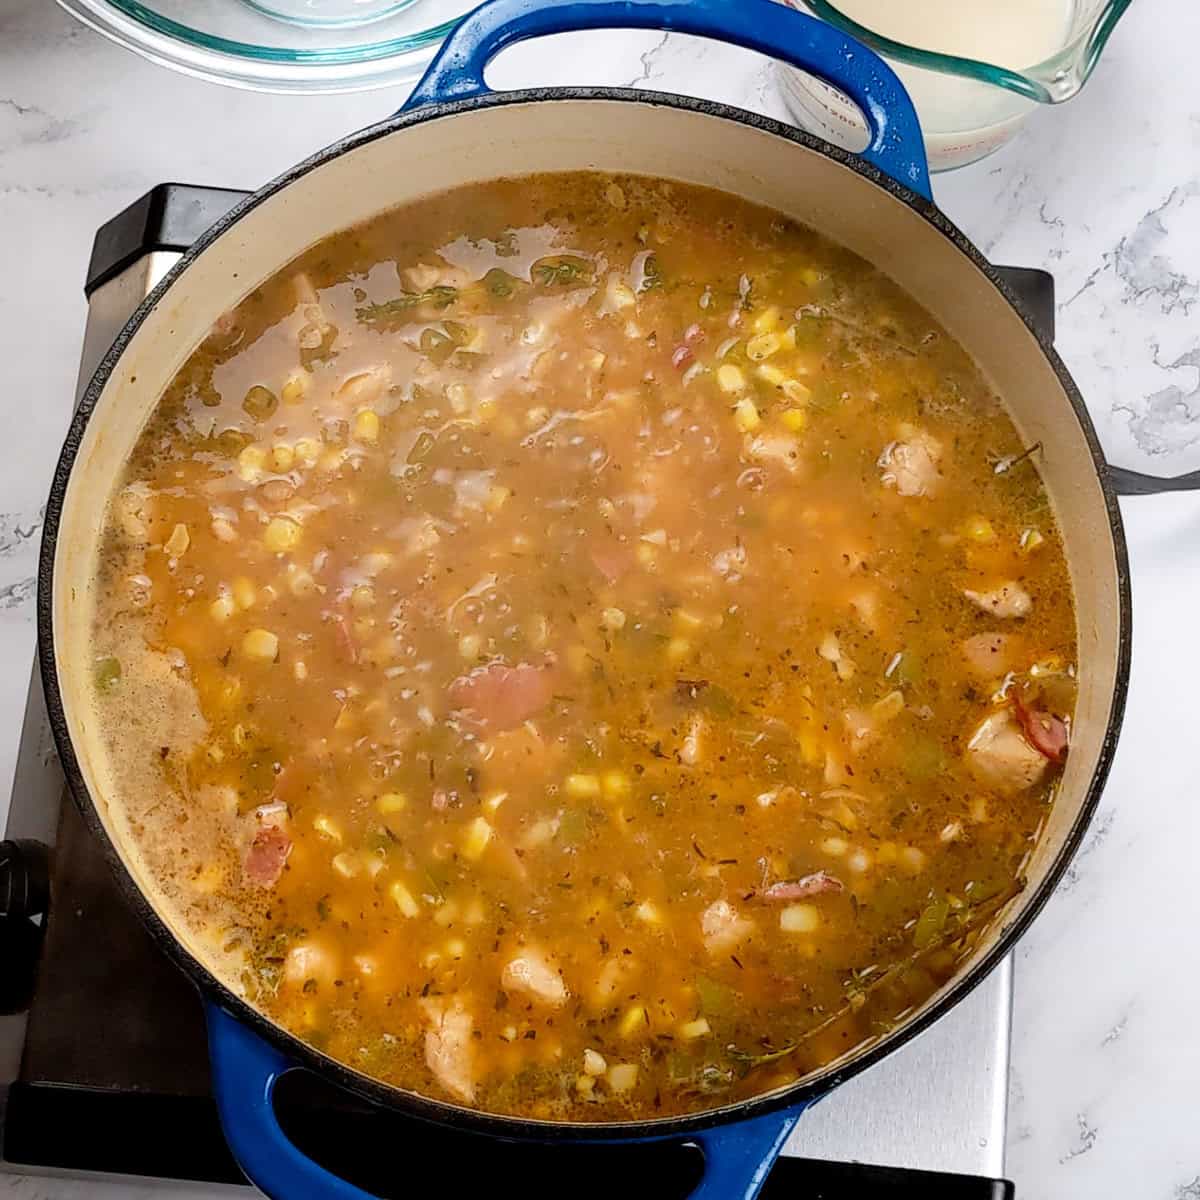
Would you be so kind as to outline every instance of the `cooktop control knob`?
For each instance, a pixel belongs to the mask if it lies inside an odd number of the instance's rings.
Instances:
[[[38,842],[30,840],[12,840],[0,842],[0,917],[25,918],[42,915],[46,912],[49,896],[49,855],[47,847]]]
[[[49,854],[47,848],[37,841],[0,841],[0,1015],[9,1015],[27,1010],[32,997],[43,935],[42,926],[34,920],[46,913],[49,897]]]

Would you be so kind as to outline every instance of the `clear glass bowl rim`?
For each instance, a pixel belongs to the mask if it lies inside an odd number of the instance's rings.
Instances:
[[[1017,71],[979,60],[934,52],[888,38],[859,23],[844,13],[829,0],[802,0],[803,4],[817,16],[841,29],[884,57],[942,73],[956,75],[999,87],[1040,103],[1058,103],[1073,96],[1086,81],[1117,24],[1133,0],[1108,0],[1099,7],[1092,20],[1074,34],[1064,47],[1043,62]]]
[[[443,39],[455,28],[470,7],[454,17],[403,36],[359,41],[353,44],[321,48],[274,46],[232,39],[200,30],[164,15],[139,0],[58,0],[59,5],[104,36],[161,64],[228,85],[270,91],[295,92],[353,91],[385,86],[416,79]]]

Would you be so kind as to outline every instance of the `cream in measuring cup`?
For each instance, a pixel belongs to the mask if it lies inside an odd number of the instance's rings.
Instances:
[[[836,0],[784,0],[858,36],[890,62],[910,93],[922,124],[931,170],[947,170],[979,159],[1009,139],[1037,101],[1056,102],[1077,92],[1094,62],[1074,53],[1103,20],[1107,22],[1106,36],[1129,0],[941,0]],[[802,126],[848,149],[859,150],[867,144],[866,126],[855,106],[828,85],[794,68],[779,66],[779,78],[789,108]],[[889,48],[881,39],[901,44]]]

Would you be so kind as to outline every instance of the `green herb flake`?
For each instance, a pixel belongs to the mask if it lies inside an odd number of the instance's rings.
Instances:
[[[928,947],[941,932],[945,925],[950,909],[949,900],[944,895],[931,901],[919,916],[913,931],[913,946],[919,950]]]
[[[421,292],[410,293],[406,292],[389,301],[363,306],[356,309],[356,315],[360,321],[370,324],[385,325],[403,320],[413,309],[426,305],[442,310],[458,300],[458,288],[442,285],[438,285]]]
[[[116,657],[105,657],[97,661],[94,670],[94,679],[97,689],[102,692],[111,692],[121,680],[122,670],[120,662]]]
[[[578,282],[590,282],[592,277],[590,263],[585,259],[573,256],[553,256],[539,260],[533,265],[531,273],[533,280],[542,286],[548,287],[569,285]]]
[[[731,1015],[735,1007],[735,997],[732,989],[708,976],[701,974],[695,978],[695,987],[701,1011],[704,1015],[714,1017],[725,1017]]]

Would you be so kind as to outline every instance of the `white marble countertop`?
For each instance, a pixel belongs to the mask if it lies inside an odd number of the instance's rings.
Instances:
[[[1073,870],[1018,951],[1008,1163],[1020,1200],[1133,1197],[1143,1200],[1200,1200],[1200,1144],[1196,1082],[1200,1077],[1198,894],[1194,881],[1200,821],[1196,787],[1195,683],[1200,672],[1200,495],[1125,501],[1136,602],[1134,668],[1125,732],[1101,811]],[[399,107],[400,92],[319,98],[275,97],[228,91],[155,68],[75,25],[49,0],[0,0],[0,400],[7,415],[0,482],[0,769],[0,816],[6,803],[33,644],[34,571],[44,494],[69,414],[85,310],[81,286],[94,229],[150,186],[165,179],[253,188],[325,142]],[[1168,474],[1200,466],[1200,82],[1193,55],[1200,33],[1200,8],[1191,0],[1141,0],[1130,10],[1083,95],[1062,109],[1039,112],[1015,142],[985,162],[934,182],[938,202],[995,262],[1050,268],[1059,282],[1058,346],[1085,394],[1110,458],[1143,470]],[[629,84],[687,92],[786,116],[761,58],[676,36],[616,33],[578,38],[512,50],[491,74],[496,86],[520,82]],[[161,1189],[0,1175],[0,1198],[147,1197]]]

